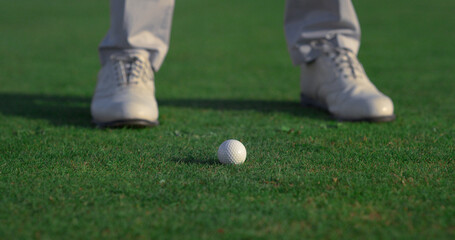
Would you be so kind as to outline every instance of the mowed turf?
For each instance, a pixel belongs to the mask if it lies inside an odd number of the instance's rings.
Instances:
[[[354,1],[364,30],[360,57],[373,82],[394,100],[397,117],[396,122],[383,124],[336,122],[325,112],[299,107],[299,69],[292,66],[286,48],[282,26],[284,1],[215,1],[207,0],[177,1],[174,18],[170,54],[157,76],[157,96],[160,107],[160,126],[152,129],[128,129],[102,130],[92,127],[89,107],[99,65],[96,47],[109,27],[108,1],[68,1],[0,0],[0,239],[88,239],[99,238],[140,239],[300,239],[308,238],[345,239],[453,239],[455,235],[454,139],[455,135],[455,83],[454,79],[455,33],[453,29],[455,0]],[[248,150],[247,162],[240,166],[226,166],[217,163],[216,152],[220,142],[232,138],[242,141]]]

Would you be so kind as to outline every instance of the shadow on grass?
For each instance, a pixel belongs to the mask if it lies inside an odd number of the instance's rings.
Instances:
[[[43,119],[48,121],[52,124],[58,126],[73,126],[89,128],[94,127],[91,123],[91,119],[89,107],[91,99],[87,97],[75,96],[65,96],[36,94],[11,93],[0,93],[0,113],[6,116],[16,116],[34,119]]]
[[[171,161],[177,163],[190,164],[194,164],[199,165],[197,164],[204,165],[220,165],[221,163],[215,158],[200,158],[192,156],[186,156],[188,157],[181,158],[177,158],[171,159]]]
[[[291,114],[296,116],[316,119],[321,120],[334,120],[327,112],[318,109],[302,107],[299,102],[291,101],[256,100],[218,99],[158,99],[159,106],[165,106],[185,108],[205,109],[222,110],[234,110],[238,111],[247,110],[251,110],[266,113],[281,112]]]
[[[0,93],[0,113],[7,116],[18,116],[33,119],[44,119],[57,126],[73,126],[89,128],[94,127],[91,123],[90,106],[90,97],[74,96],[65,96],[37,94],[11,93]],[[185,108],[223,110],[248,110],[257,111],[265,113],[283,112],[298,116],[323,120],[331,120],[331,116],[322,111],[315,109],[301,107],[298,102],[286,101],[244,100],[216,99],[159,99],[158,101],[160,106],[165,106]]]

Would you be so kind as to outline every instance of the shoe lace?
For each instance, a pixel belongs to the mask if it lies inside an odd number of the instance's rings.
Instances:
[[[362,66],[353,52],[349,50],[341,48],[336,48],[333,52],[335,53],[329,54],[329,55],[335,64],[336,67],[338,72],[345,78],[350,78],[357,79],[365,75],[363,73],[363,68]]]
[[[121,85],[138,84],[141,78],[145,71],[145,62],[140,58],[136,56],[122,55],[117,55],[112,57],[114,61],[114,67],[119,86]]]
[[[363,66],[361,64],[357,59],[357,56],[350,50],[345,48],[335,47],[331,43],[327,41],[323,41],[322,43],[317,43],[317,47],[321,49],[324,54],[329,57],[334,64],[338,73],[345,78],[349,78],[356,79],[363,78],[364,74]]]

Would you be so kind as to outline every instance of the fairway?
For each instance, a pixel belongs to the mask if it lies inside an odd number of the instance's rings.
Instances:
[[[299,106],[299,68],[292,66],[285,42],[283,28],[284,2],[276,0],[248,1],[176,0],[170,50],[162,68],[156,75],[157,98],[160,109],[160,126],[149,129],[97,129],[91,124],[90,105],[99,66],[97,47],[109,27],[109,1],[71,0],[0,0],[0,239],[97,239],[104,238],[127,239],[455,239],[455,81],[454,77],[455,47],[455,0],[414,0],[354,1],[362,28],[362,44],[359,57],[371,79],[380,90],[393,99],[397,118],[394,122],[382,124],[338,122],[325,112]],[[227,139],[239,139],[248,151],[246,162],[238,166],[221,165],[217,159],[218,146]]]

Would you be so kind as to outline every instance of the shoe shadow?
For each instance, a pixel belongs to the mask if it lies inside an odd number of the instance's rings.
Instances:
[[[15,116],[33,119],[43,119],[48,121],[52,124],[58,126],[74,126],[86,128],[91,128],[90,103],[91,98],[78,96],[62,96],[38,94],[12,93],[0,93],[0,113],[5,116]]]
[[[159,106],[167,106],[183,108],[209,109],[216,110],[233,110],[237,111],[248,110],[252,110],[264,113],[282,112],[301,117],[329,121],[334,119],[327,112],[319,109],[304,107],[298,102],[290,101],[256,100],[219,99],[158,99]]]
[[[67,96],[36,94],[14,93],[0,93],[0,114],[7,116],[16,116],[33,119],[43,119],[48,121],[55,126],[74,126],[86,128],[92,128],[90,110],[90,98],[81,96]],[[283,112],[298,116],[323,120],[333,120],[326,112],[311,108],[304,108],[298,102],[288,101],[245,100],[215,99],[158,99],[159,106],[168,106],[184,108],[224,110],[252,110],[266,113]]]

